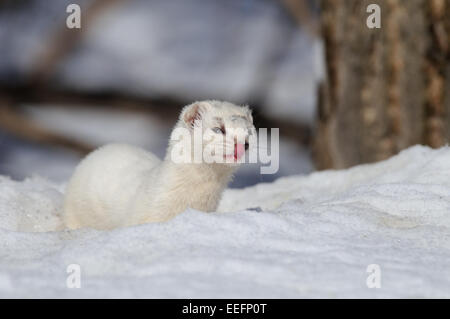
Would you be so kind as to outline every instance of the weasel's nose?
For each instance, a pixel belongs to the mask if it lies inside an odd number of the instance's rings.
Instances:
[[[245,142],[245,150],[248,150],[249,148],[249,143],[247,142]]]

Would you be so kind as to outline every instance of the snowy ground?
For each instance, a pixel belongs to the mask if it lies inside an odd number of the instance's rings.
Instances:
[[[178,298],[217,297],[284,297],[288,298],[319,297],[333,298],[340,297],[373,298],[396,297],[450,297],[450,148],[435,150],[416,146],[385,162],[346,170],[315,173],[311,175],[283,178],[271,184],[262,184],[243,190],[231,190],[226,193],[219,212],[208,214],[195,211],[187,211],[167,223],[150,224],[110,231],[80,230],[62,232],[59,214],[64,188],[36,177],[22,182],[12,181],[6,177],[0,177],[0,297],[173,297]],[[80,264],[82,288],[66,289],[66,267],[71,264]],[[367,268],[372,263],[381,267],[381,289],[369,289],[366,284]],[[262,213],[246,208],[261,207]]]

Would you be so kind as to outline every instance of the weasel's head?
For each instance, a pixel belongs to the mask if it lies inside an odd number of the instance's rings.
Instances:
[[[238,106],[231,103],[212,100],[193,103],[187,106],[182,110],[177,127],[184,128],[190,131],[192,136],[192,149],[194,152],[194,144],[201,140],[201,146],[197,147],[197,150],[201,150],[203,157],[203,162],[209,164],[212,156],[214,159],[214,163],[229,166],[236,166],[245,160],[245,154],[256,137],[256,132],[253,122],[251,111],[248,106]],[[193,138],[197,135],[197,139]]]

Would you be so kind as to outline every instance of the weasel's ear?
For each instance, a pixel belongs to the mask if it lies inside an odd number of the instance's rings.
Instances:
[[[244,106],[244,107],[246,111],[246,116],[248,120],[252,123],[253,123],[253,120],[252,111],[248,106]]]
[[[181,113],[180,118],[186,125],[187,127],[192,128],[195,126],[195,122],[201,120],[209,105],[207,102],[196,102],[194,103],[189,105],[185,107],[184,108]]]

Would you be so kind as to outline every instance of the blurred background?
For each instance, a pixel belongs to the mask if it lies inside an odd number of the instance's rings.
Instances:
[[[256,128],[280,128],[280,169],[277,175],[260,175],[258,165],[246,165],[239,172],[231,187],[243,187],[262,182],[269,182],[281,176],[308,173],[315,169],[339,169],[386,159],[413,145],[422,144],[437,148],[449,143],[450,133],[450,0],[139,0],[2,0],[0,4],[0,173],[20,180],[35,173],[58,182],[66,181],[81,157],[100,145],[110,142],[124,142],[139,145],[162,157],[172,128],[182,107],[196,100],[219,99],[253,107]],[[81,6],[81,29],[68,29],[66,8],[71,2]],[[378,18],[378,27],[371,28],[367,22]],[[369,9],[375,3],[377,10]]]
[[[316,1],[300,0],[92,0],[4,0],[0,2],[0,173],[19,180],[35,174],[60,182],[66,182],[78,161],[92,149],[109,142],[124,142],[142,146],[160,157],[164,155],[170,132],[182,106],[197,100],[218,99],[252,106],[257,127],[280,127],[280,169],[277,175],[260,175],[259,165],[245,165],[233,182],[232,187],[243,187],[262,182],[269,182],[281,176],[310,173],[314,166],[311,159],[311,140],[315,119],[318,82],[323,78],[322,43],[318,34],[318,5]],[[66,28],[67,6],[73,2],[81,6],[81,29]]]

